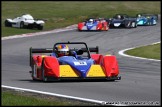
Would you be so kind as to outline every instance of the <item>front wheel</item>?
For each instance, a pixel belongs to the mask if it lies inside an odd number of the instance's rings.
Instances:
[[[20,22],[20,28],[24,28],[24,22]]]

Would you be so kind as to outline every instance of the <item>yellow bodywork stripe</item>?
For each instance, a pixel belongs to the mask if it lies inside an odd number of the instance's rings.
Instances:
[[[106,76],[104,72],[104,71],[100,65],[91,65],[91,66],[87,74],[87,77],[106,77]],[[62,65],[58,66],[60,67],[60,77],[79,77],[79,75],[70,67],[72,66],[66,65]]]
[[[104,71],[100,65],[91,65],[91,66],[87,74],[87,77],[106,77],[105,73],[104,72]]]
[[[60,67],[60,77],[79,77],[79,75],[68,65],[62,65],[58,66]]]

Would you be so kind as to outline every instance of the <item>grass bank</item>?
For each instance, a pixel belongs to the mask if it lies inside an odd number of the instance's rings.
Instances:
[[[51,30],[71,25],[85,20],[86,18],[91,17],[102,17],[106,18],[111,17],[115,14],[119,13],[123,13],[127,14],[131,16],[135,16],[138,13],[150,13],[159,14],[160,12],[160,1],[123,1],[125,2],[119,1],[91,1],[93,2],[87,1],[2,1],[1,22],[1,28],[2,32],[1,34],[3,37],[12,35],[19,34],[35,32],[39,32],[39,30],[23,29],[14,28],[4,27],[4,22],[6,18],[10,18],[12,19],[23,14],[27,13],[31,14],[34,18],[44,19],[47,20],[46,22],[43,30]]]
[[[160,56],[161,50],[161,43],[156,44],[152,45],[151,45],[140,47],[130,50],[126,51],[125,53],[129,55],[141,57],[147,58],[156,59],[160,60],[161,58],[161,54]]]
[[[2,92],[1,95],[2,100],[1,105],[4,106],[96,106],[99,104],[94,104],[86,102],[78,101],[71,100],[63,98],[64,99],[62,99],[55,97],[43,95],[38,94],[34,94],[26,92],[25,93],[23,92],[13,91],[13,90],[11,91],[7,90],[6,92],[6,90]]]

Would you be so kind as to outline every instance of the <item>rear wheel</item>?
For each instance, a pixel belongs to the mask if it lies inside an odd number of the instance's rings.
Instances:
[[[78,29],[77,31],[81,32],[83,30]]]
[[[125,28],[131,28],[131,22],[129,21],[125,23]]]
[[[137,26],[136,22],[132,22],[131,25],[132,28],[136,28]]]
[[[43,26],[39,25],[38,26],[38,30],[43,30]]]
[[[5,27],[11,27],[13,25],[7,20],[5,20]]]
[[[42,75],[42,80],[45,82],[47,82],[47,77],[45,77],[44,72],[44,58],[43,58],[41,67]]]
[[[31,75],[33,80],[37,80],[35,77],[36,67],[35,63],[32,68]]]

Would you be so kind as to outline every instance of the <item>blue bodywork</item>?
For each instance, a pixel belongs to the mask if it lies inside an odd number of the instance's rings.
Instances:
[[[81,77],[86,77],[86,75],[89,70],[92,64],[93,65],[94,64],[94,60],[90,58],[91,59],[84,59],[80,58],[76,59],[75,57],[71,56],[65,56],[58,58],[59,63],[62,65],[70,65],[70,66],[81,74]]]
[[[87,28],[87,30],[89,30],[93,29],[94,26],[97,26],[98,22],[96,21],[95,21],[92,23],[88,21],[87,21],[85,25]]]
[[[81,78],[82,76],[83,78],[86,77],[86,74],[89,70],[91,66],[92,65],[96,62],[91,58],[84,58],[80,56],[74,56],[76,57],[72,56],[64,56],[56,58],[58,59],[60,65],[70,65],[70,66],[81,74]],[[52,55],[52,56],[56,57],[54,52]]]
[[[157,18],[154,16],[146,16],[148,17],[144,16],[140,16],[142,17],[137,18],[137,25],[156,25],[157,23]]]

